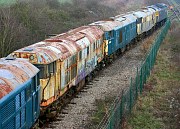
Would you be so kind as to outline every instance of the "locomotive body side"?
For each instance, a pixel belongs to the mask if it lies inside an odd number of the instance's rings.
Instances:
[[[19,58],[25,58],[29,59],[29,61],[40,69],[40,83],[42,88],[41,95],[41,107],[47,107],[52,104],[56,100],[63,95],[73,86],[79,85],[83,85],[85,81],[85,77],[90,73],[96,68],[98,62],[101,62],[104,56],[103,50],[103,41],[102,39],[103,35],[103,31],[96,27],[90,27],[86,26],[75,29],[63,34],[61,34],[46,40],[32,45],[21,49],[11,54]]]
[[[125,45],[125,40],[123,40],[125,36],[125,33],[121,33],[121,34],[119,33],[121,29],[122,31],[123,25],[123,23],[118,21],[114,21],[110,19],[105,21],[100,21],[90,24],[90,26],[95,26],[99,27],[103,32],[104,30],[104,36],[103,38],[105,46],[103,47],[105,47],[104,52],[105,57],[110,57],[114,54],[116,50],[123,46],[124,43]],[[121,40],[121,45],[119,42],[118,44],[119,40]]]
[[[122,23],[124,25],[122,26],[118,26],[120,27],[116,28],[116,31],[117,29],[115,38],[116,40],[116,44],[117,44],[121,45],[116,47],[118,48],[116,50],[120,48],[120,49],[125,48],[126,48],[127,45],[131,43],[131,41],[132,41],[136,38],[137,34],[137,30],[136,25],[137,18],[135,16],[134,17],[132,13],[127,13],[129,14],[119,15],[121,16],[117,16],[110,18],[114,20],[114,21],[118,21]]]
[[[159,22],[165,22],[167,18],[167,11],[168,7],[164,4],[163,3],[159,3],[154,6],[157,6],[159,9]]]
[[[0,59],[0,89],[1,87],[0,94],[0,128],[2,129],[6,128],[10,129],[27,128],[31,128],[38,118],[40,113],[40,90],[39,81],[37,75],[39,71],[38,69],[31,64],[26,60],[19,59],[7,60],[3,58],[4,59]]]

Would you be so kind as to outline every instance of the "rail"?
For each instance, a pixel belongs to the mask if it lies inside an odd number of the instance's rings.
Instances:
[[[142,63],[142,64],[140,68],[137,67],[136,77],[130,79],[130,85],[128,89],[122,91],[116,98],[112,106],[110,111],[104,118],[101,122],[98,127],[100,129],[113,129],[120,128],[122,123],[123,123],[124,118],[125,118],[130,114],[131,114],[132,109],[139,95],[142,94],[143,89],[146,82],[151,73],[151,71],[155,63],[156,58],[158,50],[161,44],[167,33],[171,23],[169,19],[168,19],[165,24],[161,31],[157,36],[145,59]]]

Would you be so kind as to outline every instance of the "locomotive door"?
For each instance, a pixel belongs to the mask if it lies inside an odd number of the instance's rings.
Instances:
[[[39,105],[40,105],[39,101],[39,97],[38,92],[34,92],[33,95],[33,113],[32,117],[33,115],[32,119],[33,117],[33,122],[35,122],[38,117],[39,113]]]
[[[127,42],[127,28],[125,26],[123,29],[123,36],[124,38],[123,43],[123,47],[124,49]]]
[[[115,30],[115,37],[114,35],[115,41],[115,49],[117,50],[119,48],[119,44],[120,40],[119,42],[120,36],[118,30]]]
[[[32,94],[31,91],[31,86],[29,85],[26,90],[26,122],[29,129],[33,123],[33,102],[31,94]]]
[[[131,24],[130,23],[127,27],[127,32],[126,43],[127,45],[130,41],[129,42],[130,37],[130,32],[131,26],[130,28]]]
[[[113,30],[109,32],[109,36],[108,49],[108,54],[111,55],[114,51],[115,44],[114,41],[114,33],[113,35],[114,31]]]
[[[35,122],[39,115],[40,111],[40,92],[39,94],[40,88],[39,80],[36,75],[33,79],[32,84],[32,106],[33,104],[32,109],[32,121]]]

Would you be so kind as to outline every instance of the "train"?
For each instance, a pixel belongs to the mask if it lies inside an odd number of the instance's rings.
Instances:
[[[103,67],[111,62],[115,58],[125,51],[131,44],[141,39],[165,23],[167,19],[167,14],[168,6],[162,3],[159,3],[154,5],[149,6],[130,12],[112,17],[105,20],[95,22],[88,25],[73,29],[65,33],[54,35],[42,41],[20,49],[13,52],[5,58],[0,59],[0,129],[18,129],[31,128],[38,119],[41,114],[48,114],[48,112],[59,110],[65,98],[77,91],[78,91],[85,85],[86,81],[89,81],[96,72]]]

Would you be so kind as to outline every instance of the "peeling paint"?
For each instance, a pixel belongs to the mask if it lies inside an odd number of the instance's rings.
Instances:
[[[38,69],[26,60],[25,59],[21,59],[7,60],[5,58],[1,58],[3,59],[0,59],[0,99],[4,96],[9,93],[14,89],[21,85],[27,81],[31,78],[35,76],[39,71]]]

